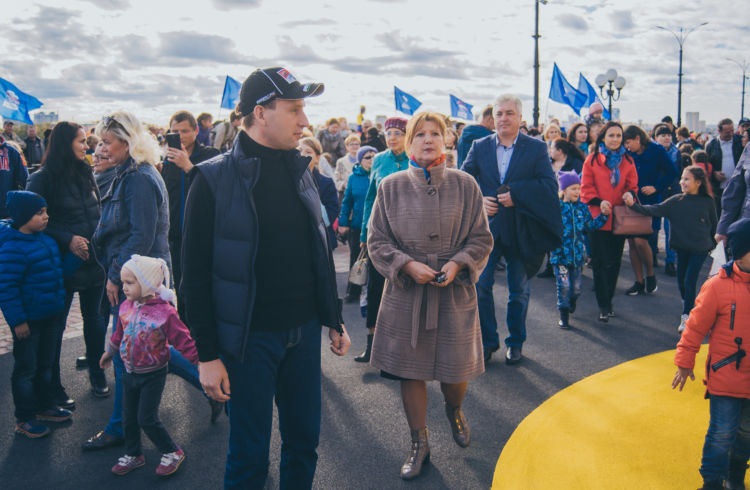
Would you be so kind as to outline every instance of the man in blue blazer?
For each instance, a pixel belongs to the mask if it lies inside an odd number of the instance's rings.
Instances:
[[[545,143],[520,133],[522,107],[520,99],[513,95],[501,95],[494,101],[493,112],[496,133],[474,141],[461,169],[475,177],[484,197],[484,205],[495,244],[487,265],[477,283],[478,304],[483,340],[485,363],[489,360],[493,352],[500,348],[492,289],[494,284],[495,265],[501,256],[506,259],[509,296],[506,318],[509,334],[506,340],[506,364],[516,364],[522,360],[522,346],[526,338],[526,318],[530,293],[529,280],[538,269],[546,252],[559,246],[561,242],[562,226],[556,182]]]

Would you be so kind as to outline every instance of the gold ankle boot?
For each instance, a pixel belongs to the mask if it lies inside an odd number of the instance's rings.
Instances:
[[[428,464],[430,460],[430,452],[428,440],[428,433],[426,427],[420,430],[412,430],[411,435],[412,443],[409,455],[401,469],[401,477],[405,480],[410,480],[419,476],[422,470],[423,464]]]
[[[445,411],[450,423],[454,440],[459,446],[464,448],[469,446],[471,432],[467,421],[460,407],[453,407],[445,403]]]

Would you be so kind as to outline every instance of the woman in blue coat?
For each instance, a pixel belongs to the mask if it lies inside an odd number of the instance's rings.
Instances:
[[[374,157],[377,152],[376,148],[369,146],[362,146],[357,153],[357,162],[353,168],[353,172],[349,179],[343,199],[339,219],[339,234],[345,236],[350,249],[350,269],[356,260],[360,251],[360,236],[363,217],[364,203],[369,184],[370,171]],[[352,302],[357,300],[361,292],[361,286],[348,283],[345,301]]]

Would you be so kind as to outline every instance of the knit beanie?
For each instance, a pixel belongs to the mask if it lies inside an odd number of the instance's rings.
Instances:
[[[366,145],[361,147],[357,153],[357,161],[360,165],[362,163],[362,159],[365,155],[366,153],[371,152],[377,153],[377,149],[371,146]]]
[[[6,199],[6,208],[16,227],[20,227],[24,225],[41,209],[48,206],[45,200],[40,194],[28,191],[8,191]]]
[[[730,249],[734,258],[739,259],[741,258],[750,251],[750,218],[745,218],[737,221],[728,228],[727,234],[727,238]]]
[[[397,117],[392,117],[385,120],[384,127],[386,131],[391,128],[399,129],[403,132],[407,131],[406,130],[407,121],[405,118]]]
[[[165,261],[160,258],[154,258],[135,254],[121,267],[132,272],[136,278],[141,288],[141,292],[142,296],[154,294],[164,300],[174,304],[175,300],[174,294],[167,286],[170,279],[170,275],[168,267]]]
[[[581,183],[580,179],[575,171],[566,172],[562,171],[558,175],[558,181],[560,190],[564,190],[568,187],[572,185],[580,184]]]

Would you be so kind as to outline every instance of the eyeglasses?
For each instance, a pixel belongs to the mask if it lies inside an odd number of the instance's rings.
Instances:
[[[123,125],[112,116],[108,116],[103,118],[102,122],[105,131],[110,130],[112,126],[116,126],[120,128],[127,136],[130,136],[128,132]]]
[[[402,131],[398,130],[390,130],[392,131],[388,131],[385,133],[387,137],[399,136],[403,136],[404,134]]]

